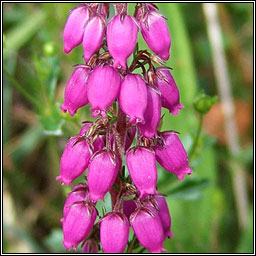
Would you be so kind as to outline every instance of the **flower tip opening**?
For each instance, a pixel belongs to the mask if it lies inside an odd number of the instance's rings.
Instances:
[[[103,196],[97,195],[90,193],[90,198],[93,203],[97,203],[100,199],[101,200],[105,203],[104,198],[104,194]]]
[[[76,252],[76,248],[72,243],[64,241],[63,241],[63,246],[64,246],[66,250],[70,250],[72,247]]]
[[[168,53],[164,53],[162,54],[161,54],[160,58],[166,61],[170,58],[170,54]]]
[[[127,66],[125,62],[123,62],[115,60],[113,66],[115,69],[119,69],[122,68],[124,70],[128,69],[127,68]]]
[[[169,232],[165,232],[167,233],[165,234],[167,238],[170,238],[174,236],[172,232],[171,231],[167,231]]]
[[[64,46],[63,50],[65,54],[69,54],[67,53],[71,52],[72,48],[65,46]]]
[[[60,108],[65,114],[67,110],[67,109],[66,105],[64,104],[60,106]]]
[[[91,115],[94,119],[95,118],[99,116],[103,117],[101,118],[106,118],[107,117],[106,112],[105,110],[95,109],[91,109]]]

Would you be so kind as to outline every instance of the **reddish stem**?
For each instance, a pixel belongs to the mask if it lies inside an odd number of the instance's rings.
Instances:
[[[127,8],[128,4],[126,3],[116,3],[112,4],[114,5],[116,15],[121,14],[127,14]]]
[[[121,163],[119,172],[121,175],[122,167],[122,162],[124,153],[125,145],[125,140],[127,129],[126,120],[126,116],[119,107],[118,112],[118,120],[116,126],[116,128],[113,128],[114,138],[114,151],[120,162]],[[117,197],[119,193],[116,189],[112,188],[110,191],[112,203],[112,209],[113,209],[116,203]],[[116,179],[115,183],[119,188],[121,185],[119,174]]]

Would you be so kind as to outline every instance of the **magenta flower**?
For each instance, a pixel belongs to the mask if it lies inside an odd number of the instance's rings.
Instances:
[[[177,115],[179,111],[179,110],[184,108],[184,106],[180,104],[180,96],[178,88],[170,72],[166,69],[162,68],[158,68],[156,72],[160,72],[163,77],[162,81],[159,77],[157,80],[157,86],[161,93],[161,101],[162,107],[167,108],[173,115]],[[165,78],[168,81],[164,81]]]
[[[171,44],[171,39],[169,31],[165,21],[165,18],[160,14],[154,11],[152,11],[146,16],[145,20],[144,20],[140,22],[141,28],[141,32],[144,39],[151,50],[164,60],[168,60],[170,56],[169,52]]]
[[[111,55],[114,59],[114,67],[116,68],[120,66],[124,69],[126,69],[126,63],[127,59],[133,52],[135,48],[137,39],[138,30],[138,26],[136,20],[130,15],[120,15],[120,14],[113,17],[109,22],[107,28],[107,41],[108,49]]]
[[[87,77],[90,69],[82,65],[78,65],[72,74],[66,86],[65,90],[64,99],[64,103],[61,107],[61,108],[64,112],[68,111],[71,116],[75,115],[78,109],[88,104],[87,91]]]
[[[72,190],[68,195],[63,208],[63,217],[65,218],[67,215],[73,203],[81,201],[85,201],[87,199],[88,195],[88,187],[86,184],[82,183],[73,187]]]
[[[124,200],[123,203],[123,212],[129,220],[131,214],[135,211],[137,207],[135,201],[133,200]]]
[[[154,208],[147,206],[136,210],[130,217],[130,222],[136,236],[139,242],[147,249],[152,253],[159,253],[166,250],[163,247],[163,243],[165,239],[164,237],[164,233],[161,221],[159,216],[157,212]]]
[[[144,118],[145,122],[144,124],[140,123],[137,124],[138,128],[139,128],[142,135],[148,138],[151,138],[155,136],[157,131],[158,126],[161,119],[161,108],[160,95],[152,88],[148,87],[148,100],[147,107],[144,114]]]
[[[171,218],[168,207],[165,197],[159,194],[154,196],[154,199],[157,205],[159,211],[158,213],[161,220],[164,232],[165,237],[172,237],[173,235],[171,231]]]
[[[70,14],[67,20],[64,30],[63,34],[64,44],[64,51],[66,54],[68,53],[75,47],[82,43],[84,32],[84,27],[86,23],[89,19],[89,11],[86,5],[85,4],[81,4],[70,11]]]
[[[130,123],[134,125],[138,122],[144,123],[144,118],[143,116],[147,106],[147,89],[146,85],[144,81],[141,77],[140,75],[132,74],[127,74],[121,84],[120,90],[118,98],[118,101],[123,112],[128,115]]]
[[[112,105],[117,96],[119,92],[120,86],[120,76],[116,70],[112,67],[108,66],[99,66],[93,70],[88,79],[88,98],[91,105],[91,113],[92,117],[100,116],[104,119],[106,116],[106,111],[108,107]]]
[[[106,150],[104,150],[95,154],[90,163],[88,169],[88,174],[87,178],[90,194],[90,198],[95,202],[99,200],[99,199],[104,200],[105,195],[112,187],[116,178],[117,174],[120,169],[120,163],[117,157],[115,157],[113,153]]]
[[[93,239],[89,239],[87,240],[86,240],[82,247],[82,253],[98,253],[98,249],[99,250],[97,242]]]
[[[156,164],[155,153],[151,150],[149,148],[141,147],[136,147],[129,150],[126,155],[126,160],[129,173],[133,182],[137,188],[140,192],[140,198],[141,198],[145,195],[151,194],[155,194],[156,192],[157,174],[157,168]]]
[[[129,222],[126,216],[123,214],[119,212],[111,212],[109,213],[103,217],[100,223],[100,240],[104,253],[122,253],[124,250],[127,244],[129,235]]]
[[[84,59],[87,63],[91,57],[99,50],[102,43],[105,33],[105,22],[103,18],[99,16],[94,16],[89,20],[85,26],[83,40]]]
[[[64,219],[63,224],[63,229],[64,239],[63,243],[64,247],[68,250],[72,248],[76,249],[78,244],[84,240],[89,234],[93,226],[97,216],[97,212],[94,206],[89,204],[85,202],[79,202],[72,205],[67,215]]]
[[[77,138],[75,137],[71,137],[73,138],[70,138],[65,148],[61,158],[60,167],[60,176],[57,177],[56,180],[61,180],[62,184],[68,185],[71,183],[79,176],[85,171],[88,166],[91,155],[91,153],[88,145],[86,141],[81,141],[77,142]]]
[[[189,167],[188,158],[187,154],[179,138],[178,137],[176,132],[164,132],[160,135],[163,140],[164,145],[157,145],[154,149],[156,154],[156,158],[159,163],[163,168],[169,172],[173,173],[177,176],[179,180],[183,179],[185,174],[191,174],[192,172],[191,168]]]

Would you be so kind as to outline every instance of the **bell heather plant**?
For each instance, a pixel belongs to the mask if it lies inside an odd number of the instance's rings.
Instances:
[[[161,108],[167,108],[172,115],[177,115],[183,107],[180,103],[179,91],[169,68],[165,66],[165,62],[170,56],[171,37],[164,16],[159,13],[156,5],[149,3],[137,3],[133,17],[127,13],[127,3],[114,3],[115,15],[108,21],[110,3],[83,3],[71,10],[64,29],[64,52],[68,53],[81,43],[84,53],[83,57],[84,63],[76,66],[66,86],[64,100],[61,110],[68,112],[71,116],[75,115],[78,109],[90,103],[92,117],[96,118],[94,122],[85,121],[79,134],[69,139],[60,161],[60,174],[56,179],[61,181],[62,185],[69,185],[78,177],[84,174],[87,169],[86,182],[74,186],[68,196],[64,205],[62,222],[64,238],[63,244],[67,251],[71,248],[76,249],[80,243],[83,253],[95,253],[101,249],[106,253],[123,253],[126,247],[129,253],[141,245],[152,253],[158,253],[165,250],[163,246],[165,239],[172,237],[171,226],[171,218],[165,197],[157,191],[157,162],[167,171],[176,175],[179,180],[183,179],[185,174],[191,174],[187,154],[176,132],[172,131],[159,132],[158,128],[161,120]],[[96,208],[96,203],[100,200],[104,201],[104,196],[110,191],[113,210],[100,216]],[[139,30],[152,53],[146,50],[139,50],[136,43]],[[131,226],[135,235],[132,240],[127,243]],[[133,59],[128,67],[127,60],[133,53]],[[126,160],[128,176],[125,171],[124,156]],[[141,69],[141,74],[135,73],[136,69]]]

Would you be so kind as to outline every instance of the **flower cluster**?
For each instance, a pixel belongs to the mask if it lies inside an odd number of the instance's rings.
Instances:
[[[124,251],[128,243],[129,231],[131,226],[139,243],[151,252],[160,252],[164,250],[163,245],[165,239],[172,236],[171,229],[171,219],[165,197],[156,191],[157,181],[157,162],[167,171],[176,175],[179,180],[183,179],[185,174],[193,173],[188,164],[188,157],[176,131],[159,132],[158,128],[161,120],[161,107],[166,108],[175,116],[183,107],[180,103],[179,90],[170,72],[169,68],[165,66],[164,60],[168,60],[171,43],[171,39],[164,17],[158,13],[156,5],[144,3],[137,4],[134,16],[127,14],[127,4],[123,3],[114,4],[116,15],[106,23],[109,13],[109,4],[105,3],[80,4],[70,12],[63,34],[64,40],[64,52],[68,53],[82,43],[84,53],[83,58],[85,63],[76,66],[66,86],[63,104],[60,108],[72,116],[76,114],[77,110],[90,103],[92,117],[97,119],[92,122],[85,122],[78,135],[70,138],[61,157],[60,168],[60,174],[56,179],[65,185],[71,184],[88,169],[85,183],[81,183],[73,187],[66,200],[61,221],[63,226],[64,240],[63,244],[66,249],[75,248],[82,242],[82,252],[98,252],[100,243],[103,251],[107,253],[120,253]],[[107,192],[110,192],[112,201],[112,211],[99,216],[96,205],[99,200],[103,200]],[[139,29],[147,44],[153,53],[140,49],[136,46]],[[128,68],[127,59],[133,54],[132,62]],[[143,70],[141,74],[133,72],[139,68]],[[126,156],[127,174],[123,161]]]

